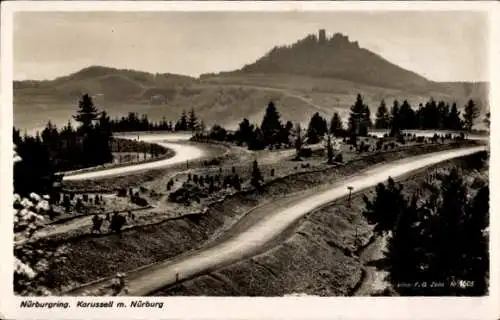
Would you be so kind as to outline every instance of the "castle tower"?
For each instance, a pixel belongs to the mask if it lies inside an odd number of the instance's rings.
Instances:
[[[325,29],[320,29],[319,32],[319,43],[322,44],[326,43],[326,34]]]

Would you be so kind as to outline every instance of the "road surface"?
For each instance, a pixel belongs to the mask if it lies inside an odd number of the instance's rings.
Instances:
[[[186,141],[192,136],[188,134],[153,134],[141,134],[135,135],[129,134],[117,136],[121,138],[134,139],[139,137],[139,141],[154,142],[162,146],[173,150],[175,154],[173,157],[156,161],[138,164],[133,164],[126,166],[87,172],[77,173],[64,174],[63,181],[80,180],[98,178],[116,175],[122,175],[138,171],[165,167],[198,159],[204,156],[205,154],[204,150],[194,145],[183,144],[177,142]]]
[[[180,280],[188,279],[217,269],[258,253],[289,227],[293,223],[301,217],[319,207],[348,194],[347,186],[351,186],[358,191],[386,181],[389,176],[396,178],[418,169],[454,158],[472,154],[486,149],[485,145],[481,146],[446,151],[408,158],[373,167],[356,175],[309,195],[290,199],[283,206],[277,206],[275,201],[260,207],[256,211],[267,211],[263,219],[252,219],[252,211],[239,221],[247,219],[254,221],[230,236],[225,235],[223,241],[217,241],[213,244],[199,250],[187,253],[171,260],[140,268],[127,274],[128,294],[134,296],[144,296],[163,288]],[[86,292],[97,294],[103,287],[109,283],[109,279],[98,281],[66,293],[68,295],[80,295]],[[105,291],[99,294],[107,294]],[[254,213],[260,215],[263,213]]]

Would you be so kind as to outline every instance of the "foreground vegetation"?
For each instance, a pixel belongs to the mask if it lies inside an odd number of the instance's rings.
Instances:
[[[376,194],[371,200],[365,197],[366,207],[365,216],[370,223],[374,225],[374,233],[381,235],[389,234],[389,245],[386,255],[390,281],[395,291],[402,295],[463,295],[474,296],[487,294],[489,267],[488,238],[489,214],[489,183],[483,179],[475,180],[468,185],[462,171],[456,168],[446,171],[436,173],[421,186],[428,190],[428,195],[423,196],[423,190],[418,190],[409,197],[404,196],[402,185],[389,178],[387,185],[379,184],[376,189]],[[468,159],[468,169],[481,169],[487,159],[486,151]]]

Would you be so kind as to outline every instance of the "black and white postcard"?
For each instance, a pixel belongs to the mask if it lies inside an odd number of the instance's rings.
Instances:
[[[490,167],[495,141],[490,138],[498,95],[498,5],[493,2],[379,2],[218,2],[22,1],[2,3],[2,99],[1,280],[0,312],[5,319],[148,318],[177,319],[317,319],[321,318],[396,319],[492,319],[498,315],[498,228],[494,228],[494,167]]]

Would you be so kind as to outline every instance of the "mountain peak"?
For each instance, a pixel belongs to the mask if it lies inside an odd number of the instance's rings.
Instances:
[[[425,78],[413,72],[404,69],[390,62],[378,55],[366,49],[360,47],[357,41],[351,41],[348,36],[338,32],[329,37],[325,29],[320,29],[317,34],[310,34],[290,45],[277,46],[255,62],[245,66],[241,69],[234,72],[239,73],[279,73],[303,75],[317,77],[327,77],[340,79],[378,86],[397,88],[419,87],[428,85],[429,81]]]

